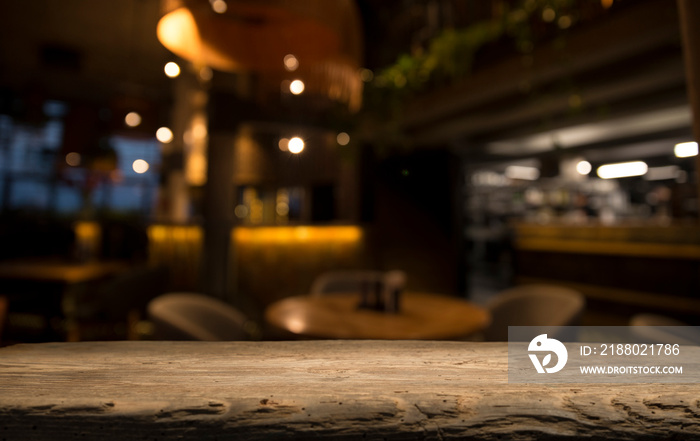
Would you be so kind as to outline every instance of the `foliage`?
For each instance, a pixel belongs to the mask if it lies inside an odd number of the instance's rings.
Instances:
[[[601,0],[522,0],[518,2],[500,2],[501,8],[490,20],[477,21],[463,28],[444,28],[424,46],[398,57],[395,63],[376,73],[372,83],[365,88],[362,129],[364,137],[371,139],[379,149],[411,145],[411,138],[402,130],[401,115],[406,104],[413,96],[461,81],[469,77],[476,61],[480,60],[481,55],[518,55],[523,57],[523,66],[527,65],[535,46],[549,41],[566,57],[566,31],[578,22],[599,15],[608,6],[602,6]]]
[[[466,77],[471,71],[475,56],[479,50],[488,44],[510,39],[515,50],[521,53],[528,53],[533,50],[537,34],[542,31],[567,29],[577,20],[576,7],[583,1],[569,0],[524,0],[511,10],[504,7],[499,16],[490,20],[480,21],[460,29],[447,28],[443,30],[432,39],[426,48],[417,49],[413,53],[401,55],[394,64],[381,71],[376,77],[373,86],[380,89],[389,89],[400,94],[417,92],[429,86],[453,81]]]

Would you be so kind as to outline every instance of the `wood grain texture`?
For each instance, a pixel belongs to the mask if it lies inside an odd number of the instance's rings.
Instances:
[[[147,440],[193,439],[200,440],[353,439],[469,439],[486,440],[509,439],[700,439],[700,385],[584,385],[580,384],[548,385],[507,384],[507,348],[505,343],[425,342],[408,341],[305,341],[301,342],[229,342],[223,343],[171,342],[62,343],[14,346],[0,350],[0,440],[142,439]]]

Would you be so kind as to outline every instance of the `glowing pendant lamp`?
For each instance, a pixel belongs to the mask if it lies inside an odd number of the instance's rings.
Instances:
[[[361,57],[361,37],[358,13],[353,0],[163,0],[163,16],[157,25],[157,35],[163,45],[177,55],[198,65],[231,72],[251,71],[273,78],[289,74],[285,68],[285,57],[291,54],[299,61],[299,67],[295,74],[303,79],[309,93],[321,93],[334,100],[346,103],[353,110],[358,109],[362,86],[358,71]]]

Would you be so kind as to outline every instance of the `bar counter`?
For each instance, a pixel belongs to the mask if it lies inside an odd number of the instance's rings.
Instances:
[[[610,226],[600,225],[517,224],[513,226],[513,244],[516,280],[520,283],[554,283],[571,287],[582,292],[591,300],[600,301],[621,306],[631,306],[630,314],[640,309],[672,314],[684,314],[688,320],[694,321],[700,314],[700,299],[697,294],[700,290],[700,225],[693,223],[662,226],[648,223],[631,223]]]
[[[0,348],[0,438],[6,440],[54,440],[195,439],[200,440],[349,439],[516,439],[525,440],[546,439],[700,439],[700,384],[558,384],[546,385],[507,383],[507,343],[384,341],[301,341],[297,342],[141,342],[51,343]]]
[[[700,224],[691,224],[660,226],[646,224],[596,225],[562,225],[552,224],[548,225],[526,224],[514,225],[516,241],[515,245],[517,249],[533,251],[547,251],[567,253],[590,254],[700,260]]]

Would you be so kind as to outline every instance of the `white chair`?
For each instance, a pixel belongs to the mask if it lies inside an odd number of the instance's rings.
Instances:
[[[153,326],[153,338],[160,340],[184,340],[217,341],[250,340],[253,334],[255,324],[251,322],[239,311],[230,305],[212,297],[196,293],[169,293],[160,296],[150,301],[147,307],[148,316]]]
[[[572,289],[555,285],[533,284],[519,286],[502,291],[487,305],[492,317],[491,325],[484,331],[484,339],[488,341],[508,341],[508,326],[551,326],[555,327],[576,326],[585,307],[585,297],[580,293]],[[565,338],[562,334],[551,338]]]
[[[633,316],[630,320],[630,331],[639,342],[643,343],[658,344],[700,345],[700,330],[696,327],[690,326],[686,323],[670,317],[651,313],[641,313]]]

